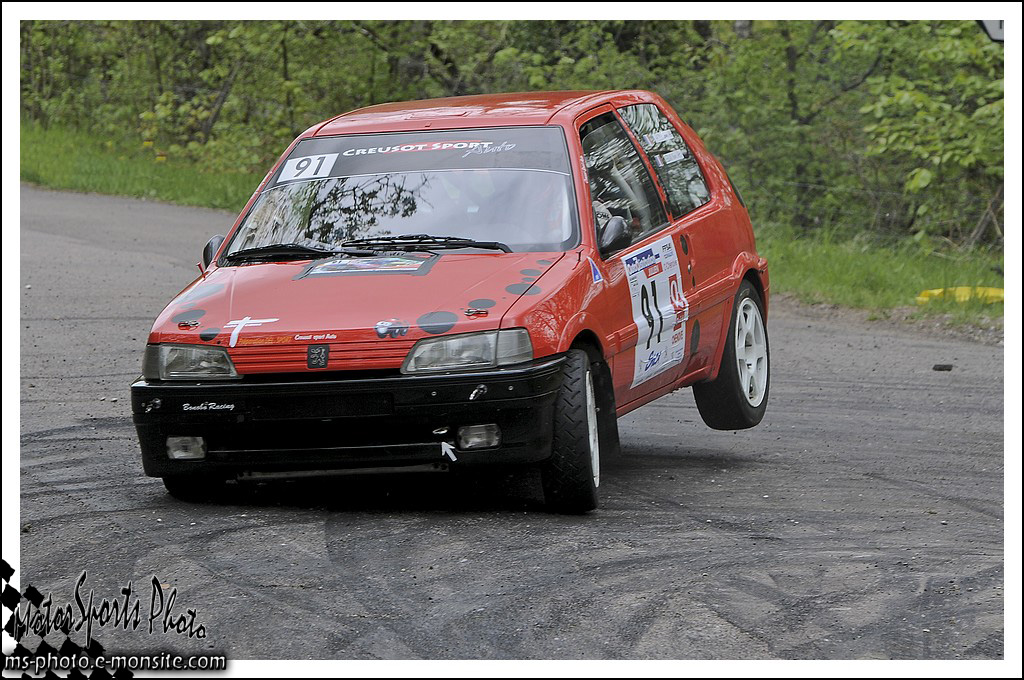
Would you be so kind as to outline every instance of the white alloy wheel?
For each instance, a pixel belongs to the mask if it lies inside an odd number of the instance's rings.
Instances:
[[[588,370],[586,374],[587,423],[588,427],[591,469],[595,488],[599,487],[600,477],[600,461],[599,440],[598,421],[592,375],[592,371]]]
[[[755,408],[760,405],[765,396],[768,378],[768,359],[765,329],[759,308],[753,299],[748,297],[743,299],[737,312],[735,332],[735,348],[739,382],[748,403]]]

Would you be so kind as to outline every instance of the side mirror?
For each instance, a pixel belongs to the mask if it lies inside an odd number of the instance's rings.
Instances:
[[[208,268],[213,259],[214,256],[221,246],[225,238],[223,235],[214,235],[209,241],[203,249],[203,264],[204,268]]]
[[[631,242],[631,237],[628,226],[624,218],[617,216],[612,216],[598,232],[598,247],[601,254],[605,256],[612,253],[623,249],[629,246]]]

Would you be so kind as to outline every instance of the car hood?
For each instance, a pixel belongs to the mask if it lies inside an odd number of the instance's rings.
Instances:
[[[214,268],[176,296],[156,320],[148,342],[209,343],[233,348],[290,343],[342,343],[389,339],[413,340],[431,335],[497,329],[504,314],[565,253],[506,253],[458,254],[398,253],[387,256],[364,258],[341,257],[309,262],[278,262]]]

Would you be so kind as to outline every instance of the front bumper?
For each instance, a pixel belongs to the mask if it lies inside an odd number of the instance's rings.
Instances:
[[[561,383],[563,356],[554,356],[511,367],[468,373],[276,382],[147,382],[141,378],[131,386],[133,417],[141,447],[144,470],[149,477],[200,474],[222,477],[365,468],[415,466],[433,463],[442,465],[515,464],[538,462],[550,456],[554,402]],[[442,452],[441,441],[454,445],[459,426],[496,423],[502,432],[500,445],[491,449],[454,450],[457,460],[453,462]],[[172,460],[167,453],[168,436],[204,437],[207,455],[201,460]]]

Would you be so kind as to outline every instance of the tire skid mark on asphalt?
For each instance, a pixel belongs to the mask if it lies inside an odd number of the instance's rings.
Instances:
[[[777,658],[773,643],[773,636],[769,633],[761,631],[762,622],[753,623],[744,619],[744,613],[737,611],[732,598],[721,594],[722,588],[717,580],[703,585],[703,589],[698,588],[700,601],[711,609],[715,615],[733,629],[757,642],[767,650],[772,657]]]
[[[840,392],[834,387],[842,385],[844,393],[849,387],[854,391],[871,391],[879,389],[889,392],[906,390],[919,393],[923,390],[934,389],[939,393],[949,390],[951,386],[968,387],[984,395],[1001,393],[1003,381],[1000,377],[985,381],[977,380],[975,376],[965,377],[961,375],[949,379],[931,378],[936,372],[922,366],[922,373],[913,380],[902,382],[843,378],[833,374],[826,380],[811,378],[787,377],[776,380],[773,374],[772,386],[793,387],[818,386],[830,388],[829,392]],[[926,374],[931,379],[925,378]]]
[[[368,643],[372,645],[380,634],[402,640],[408,654],[417,658],[446,657],[446,653],[439,653],[434,640],[442,641],[454,639],[457,645],[466,634],[464,617],[472,615],[477,604],[463,604],[461,613],[453,615],[450,608],[460,609],[459,602],[467,603],[480,598],[479,594],[470,590],[462,578],[457,588],[450,579],[442,579],[440,568],[429,588],[423,583],[417,585],[421,594],[427,590],[433,595],[433,605],[427,605],[412,592],[411,576],[397,565],[406,565],[405,569],[413,569],[423,559],[440,561],[442,555],[406,546],[410,543],[418,544],[432,534],[430,517],[401,518],[395,528],[395,517],[386,516],[379,519],[390,520],[385,527],[365,529],[363,525],[339,527],[337,532],[331,530],[331,520],[324,526],[329,559],[336,569],[344,574],[358,575],[360,589],[354,596],[367,612],[376,612],[370,618],[379,624],[379,630],[369,631],[359,638],[350,642],[346,649],[358,648]],[[347,548],[348,538],[355,532],[360,545],[382,546],[377,552],[387,553],[380,556],[354,555]],[[466,541],[459,541],[463,545],[447,543],[447,554],[465,554],[469,550]],[[360,562],[368,559],[384,568],[366,569]],[[489,656],[484,649],[477,649],[475,654],[485,658]],[[373,515],[362,520],[373,522]],[[388,623],[379,623],[383,617]]]
[[[568,626],[575,625],[580,611],[594,604],[589,593],[552,594],[547,600],[537,600],[538,589],[552,573],[531,562],[506,558],[504,554],[478,556],[479,536],[466,540],[451,534],[471,531],[476,522],[466,522],[450,528],[448,543],[443,550],[431,549],[429,528],[418,526],[431,523],[429,516],[401,523],[397,529],[385,527],[379,530],[381,536],[394,535],[382,564],[391,565],[391,573],[368,574],[356,564],[342,567],[345,571],[361,574],[369,597],[365,601],[369,608],[376,602],[394,603],[412,619],[418,593],[431,592],[434,601],[419,624],[396,621],[390,627],[401,632],[407,639],[418,639],[432,634],[442,640],[453,639],[456,645],[464,645],[466,622],[459,617],[474,619],[483,607],[493,622],[490,627],[507,625],[513,621],[520,622],[528,631],[537,626],[563,632]],[[522,636],[518,636],[515,645],[493,644],[485,648],[462,646],[456,657],[469,654],[477,658],[543,656],[542,652],[523,644]],[[451,557],[465,554],[474,556],[475,570],[463,577],[454,577],[459,588],[452,588],[453,576],[467,567],[450,564]],[[401,564],[410,569],[437,561],[437,569],[420,571],[415,574],[430,581],[413,581],[408,573],[394,573]],[[507,528],[508,538],[524,529],[520,524]],[[538,615],[533,605],[539,605],[544,613]],[[569,573],[574,575],[579,572],[568,565]],[[521,599],[528,603],[534,601],[526,607],[520,607]],[[356,527],[346,527],[351,532],[361,530]],[[512,542],[499,539],[500,546]],[[531,609],[533,614],[525,613],[519,609]],[[564,539],[573,544],[573,535]],[[566,612],[573,612],[572,617],[566,619]],[[541,620],[530,625],[530,618]],[[573,582],[579,585],[579,579],[573,576]],[[347,554],[339,554],[344,561]],[[429,655],[429,648],[421,651]]]
[[[30,456],[34,456],[39,453],[47,451],[59,444],[64,444],[84,442],[115,442],[119,441],[135,443],[135,437],[127,436],[110,436],[108,437],[90,437],[60,438],[32,439],[25,443],[30,446],[42,443],[49,445],[42,448],[27,451]],[[24,461],[26,451],[22,450]]]
[[[176,542],[168,545],[156,543],[141,551],[136,560],[136,569],[144,574],[153,573],[170,582],[174,582],[184,600],[198,600],[208,606],[205,610],[210,630],[210,641],[214,644],[231,639],[231,628],[238,623],[229,617],[224,622],[212,602],[216,599],[225,599],[242,594],[258,603],[259,621],[248,620],[250,633],[261,624],[280,634],[282,623],[301,628],[288,637],[288,642],[302,642],[303,631],[316,630],[318,635],[329,633],[352,635],[355,631],[348,623],[324,615],[314,601],[303,607],[294,597],[281,596],[279,589],[258,585],[211,566],[206,559],[201,561],[189,556],[187,542]],[[249,658],[266,654],[269,649],[249,647],[232,649],[226,642],[217,645],[232,657]],[[288,658],[299,658],[307,652],[315,638],[307,638],[302,650],[294,650],[295,655]],[[218,598],[201,597],[208,588],[217,592]],[[183,575],[189,572],[203,574],[203,578],[187,577],[182,581]],[[274,569],[273,563],[267,562],[262,565],[265,570],[272,573]],[[276,648],[282,649],[279,642],[268,635]],[[323,652],[321,658],[327,658],[328,652]],[[152,644],[144,640],[142,644]],[[139,644],[136,638],[132,643]]]
[[[785,649],[781,648],[773,649],[774,653],[793,658],[806,658],[812,656],[820,656],[821,651],[814,645],[813,649],[796,647]],[[643,558],[636,560],[630,560],[604,565],[616,569],[625,570],[650,564],[658,558]],[[856,602],[858,598],[856,593],[851,592],[846,595],[839,593],[833,594],[830,598],[822,601],[826,604],[838,604],[848,598],[852,601]],[[876,587],[871,586],[861,590],[859,594],[860,598],[878,598]],[[777,626],[778,621],[773,621],[769,629],[780,629],[787,630],[793,626],[793,621],[783,621],[781,626]],[[863,550],[865,546],[862,542],[851,542],[848,548],[849,552],[855,553]],[[795,550],[796,554],[801,555],[809,554],[806,550],[786,539],[790,550]],[[722,564],[727,573],[732,572],[745,562]],[[744,632],[751,633],[756,626],[745,623],[737,627]],[[761,594],[763,598],[769,601],[777,600],[769,590]],[[723,613],[724,619],[736,624],[736,616]],[[806,537],[811,549],[818,539],[810,537]],[[864,628],[877,630],[880,621],[876,621],[870,626]],[[892,546],[879,546],[879,549],[892,549],[900,544],[896,543]],[[665,556],[666,561],[676,560],[677,555]],[[753,559],[750,566],[755,567],[759,564],[759,560]],[[714,543],[726,550],[730,549],[722,545],[719,539]],[[740,547],[744,546],[743,542],[736,540],[734,544]],[[801,601],[796,601],[789,606],[798,606]],[[881,556],[874,556],[870,558],[876,561]],[[999,546],[995,546],[995,552],[999,553]],[[770,640],[763,641],[771,647]],[[816,582],[813,577],[807,581]],[[749,588],[746,594],[751,595]],[[908,600],[913,601],[912,595]],[[815,600],[822,600],[818,596]]]
[[[622,639],[630,653],[623,655],[629,658],[665,658],[664,653],[658,654],[650,652],[636,654],[637,651],[656,646],[649,643],[647,638],[652,636],[655,627],[666,620],[665,615],[669,609],[670,594],[662,592],[654,595],[642,604],[635,602],[637,611],[626,616],[624,622],[616,623]]]
[[[956,496],[942,492],[924,484],[910,480],[899,480],[880,473],[870,472],[863,472],[863,476],[893,485],[899,488],[918,490],[923,493],[946,501],[976,513],[998,520],[1002,521],[1004,516],[1001,511],[987,509],[976,502],[957,498]]]
[[[94,461],[95,453],[86,450],[75,452],[69,452],[65,450],[51,455],[45,455],[49,449],[44,448],[37,451],[32,451],[28,457],[23,450],[20,463],[22,469],[29,468],[41,468],[53,466],[66,467],[70,464],[83,463],[87,464]],[[74,443],[83,440],[65,440]],[[89,440],[93,441],[106,441],[104,440]]]
[[[46,495],[51,495],[55,490],[65,494],[74,494],[78,492],[85,492],[105,490],[109,488],[109,481],[105,480],[88,481],[77,483],[69,483],[68,479],[49,479],[41,478],[38,472],[32,472],[37,477],[32,484],[41,488],[22,492],[22,498],[30,499]],[[74,479],[79,479],[81,474],[73,471]],[[75,499],[84,504],[85,499]]]
[[[75,379],[90,378],[116,378],[123,381],[126,385],[133,381],[137,376],[127,376],[123,373],[119,372],[117,373],[85,374],[62,373],[59,375],[50,376],[38,375],[27,375],[23,374],[20,376],[22,381],[33,380],[57,380],[70,382]]]
[[[358,646],[363,643],[374,647],[382,632],[386,638],[402,641],[407,644],[406,635],[409,631],[403,630],[399,620],[403,617],[401,612],[386,613],[377,607],[363,605],[360,612],[349,614],[348,622],[335,632],[340,636],[343,632],[348,646]],[[217,540],[241,533],[242,529],[232,528],[215,532],[215,537],[206,536],[199,539],[207,554],[217,555],[224,554],[223,550],[215,551],[213,545]],[[261,537],[268,530],[278,530],[279,537],[288,538],[294,536],[294,526],[291,522],[282,524],[260,525]],[[312,522],[306,523],[321,526],[324,521],[322,512],[304,511],[298,519],[302,521],[307,514]],[[324,615],[319,603],[313,602],[305,607],[313,620],[321,619]],[[230,582],[240,585],[238,577],[229,576],[227,571],[209,566],[211,574],[223,577]],[[324,555],[309,550],[301,551],[321,561],[325,559]],[[276,584],[262,583],[248,588],[274,588]],[[367,578],[362,570],[354,569],[349,573]],[[429,648],[415,656],[426,658],[430,656]],[[318,592],[321,597],[329,597],[330,591],[326,589]],[[343,649],[331,649],[329,655],[339,655]],[[370,654],[375,658],[383,658],[382,654]],[[275,594],[264,596],[272,599],[279,596]],[[278,571],[282,569],[279,564]]]
[[[24,468],[21,472],[21,482],[20,497],[22,501],[40,497],[53,498],[52,491],[56,486],[59,490],[60,485],[45,485],[37,491],[33,490],[39,482],[35,479],[38,471]],[[82,512],[87,512],[91,509],[86,501],[73,491],[66,493],[59,493],[59,502],[64,503],[70,502],[80,507]],[[25,522],[26,518],[23,511],[21,521]],[[81,512],[76,517],[82,517]]]
[[[50,437],[56,434],[68,433],[68,434],[85,430],[114,429],[124,430],[131,433],[131,423],[120,417],[97,417],[87,422],[83,422],[77,425],[26,432],[21,432],[21,440],[23,444]]]
[[[21,321],[44,322],[49,322],[53,321],[58,322],[73,321],[77,323],[103,322],[116,321],[139,321],[149,323],[153,322],[156,316],[150,316],[83,316],[79,317],[73,316],[49,317],[21,317]]]
[[[709,585],[703,590],[706,601],[726,620],[764,643],[775,658],[799,658],[832,657],[836,654],[823,654],[822,646],[838,633],[835,622],[828,620],[835,618],[836,604],[853,605],[846,609],[854,610],[865,600],[880,599],[876,579],[861,587],[834,592],[809,592],[802,594],[771,586],[743,576],[728,576]],[[809,567],[803,563],[803,556],[794,554],[791,559],[782,563],[774,562],[776,572],[784,569],[791,581],[806,589],[824,581],[826,574],[837,569],[843,569],[843,565]],[[734,573],[738,566],[745,571],[759,572],[762,561],[753,555],[746,560],[728,565]],[[774,609],[758,617],[751,615],[750,598],[766,603]],[[759,631],[779,631],[766,634]],[[798,564],[788,563],[800,559]]]
[[[127,513],[136,514],[138,512],[128,511],[121,509],[104,510],[92,511],[96,517],[107,518],[112,518],[112,520],[122,520],[121,516]],[[73,522],[81,518],[80,514],[71,513],[61,514],[49,515],[44,518],[46,522]],[[152,506],[140,506],[136,509],[148,511],[159,510],[159,506],[154,505]],[[36,493],[36,498],[40,495]],[[137,525],[134,529],[138,529]]]
[[[675,513],[686,515],[693,523],[693,528],[706,527],[710,515],[714,515],[718,511],[705,510],[698,514],[689,503],[682,503],[678,500],[668,498],[649,490],[645,487],[632,484],[611,478],[606,485],[620,488],[628,491],[630,496],[639,496],[655,501],[663,508],[670,509]],[[721,532],[729,529],[732,533],[763,534],[763,524],[744,523],[734,520],[723,519],[720,517],[712,520],[711,530]]]
[[[969,658],[983,659],[1004,658],[1005,649],[1004,632],[1000,630],[992,633],[972,645],[966,651],[965,655]]]
[[[945,649],[928,657],[926,653],[926,641],[941,639],[937,633],[949,624],[947,600],[933,596],[938,594],[933,588],[927,588],[927,594],[922,592],[926,586],[913,590],[898,587],[898,583],[892,583],[882,592],[884,609],[874,617],[853,627],[848,633],[849,638],[874,642],[874,650],[884,649],[887,653],[883,658],[906,659],[935,658],[939,656],[954,658]],[[1000,563],[990,567],[983,567],[973,574],[957,576],[956,580],[964,587],[974,587],[973,592],[960,588],[956,595],[947,592],[945,597],[964,597],[973,594],[972,601],[983,597],[984,588],[1003,583],[1003,567]],[[967,617],[962,623],[964,634],[953,638],[976,636],[974,611],[967,604],[956,607],[957,617]],[[968,639],[962,655],[971,656],[970,649],[975,645]],[[960,554],[951,551],[949,561],[959,561]],[[923,574],[923,578],[929,583],[934,579],[934,574]],[[922,611],[927,601],[928,611]]]
[[[264,543],[286,541],[289,557],[296,552],[321,559],[325,557],[313,550],[307,549],[293,540],[299,527],[306,525],[318,529],[323,523],[313,518],[299,518],[299,525],[293,522],[269,523],[258,516],[249,515],[246,519],[251,521],[243,526],[234,525],[211,529],[204,528],[201,534],[189,536],[189,527],[183,525],[177,533],[185,534],[169,545],[157,544],[145,556],[151,558],[159,558],[160,564],[170,564],[170,558],[176,559],[208,574],[217,582],[230,585],[290,614],[300,613],[316,619],[324,619],[322,611],[313,606],[304,606],[282,601],[264,591],[288,584],[274,583],[257,583],[250,578],[253,574],[234,573],[218,566],[216,558],[219,553],[212,549],[214,543],[258,531],[259,540]],[[280,558],[276,564],[267,561],[245,565],[265,578],[275,576],[285,569]],[[202,561],[194,560],[189,554],[202,554],[207,557]],[[234,519],[230,516],[203,520],[207,522]],[[194,553],[189,550],[189,543],[203,550]],[[241,539],[241,543],[250,543],[252,538]],[[166,551],[168,555],[157,555],[161,551]],[[340,626],[346,630],[351,630],[350,626]]]

